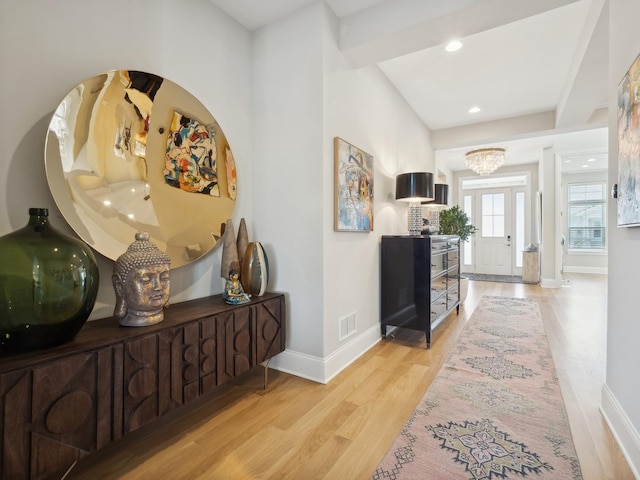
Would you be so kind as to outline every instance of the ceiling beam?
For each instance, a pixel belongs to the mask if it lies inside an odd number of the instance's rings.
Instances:
[[[419,0],[388,0],[380,4],[342,18],[340,22],[340,48],[356,68],[370,65],[435,46],[444,44],[453,38],[461,38],[497,27],[576,2],[576,0]]]
[[[608,8],[603,8],[607,0],[592,0],[584,28],[567,83],[557,108],[556,126],[560,128],[570,126],[587,124],[597,110],[607,106],[607,79],[609,25],[608,16]]]

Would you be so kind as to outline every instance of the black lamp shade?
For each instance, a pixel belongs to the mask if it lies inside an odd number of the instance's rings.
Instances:
[[[434,184],[435,193],[435,197],[433,201],[425,202],[425,204],[434,205],[441,205],[445,206],[448,205],[448,192],[449,186],[446,184]]]
[[[396,178],[396,200],[413,201],[428,201],[433,200],[434,196],[433,178],[433,174],[428,172],[412,172],[398,175]]]

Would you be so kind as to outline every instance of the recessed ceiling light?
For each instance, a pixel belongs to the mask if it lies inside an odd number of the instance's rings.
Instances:
[[[568,159],[563,161],[566,163],[570,163],[573,161],[569,159]]]
[[[589,165],[585,165],[587,164],[583,165],[582,164],[582,168],[589,168]]]
[[[468,112],[474,114],[472,113],[476,113],[480,112],[481,109],[479,107],[475,106],[473,107],[471,107]]]
[[[591,158],[586,161],[590,162],[595,162],[596,160],[595,158]]]
[[[456,40],[452,40],[445,46],[445,50],[448,52],[455,52],[461,49],[462,48],[462,44],[460,41]]]

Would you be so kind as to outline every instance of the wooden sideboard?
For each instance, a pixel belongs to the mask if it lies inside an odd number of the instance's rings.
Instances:
[[[121,327],[115,317],[88,322],[72,341],[55,348],[16,355],[0,355],[0,450],[0,478],[4,480],[59,478],[77,460],[176,409],[214,391],[219,386],[283,351],[285,347],[285,297],[279,293],[268,293],[243,305],[227,305],[219,295],[168,306],[165,310],[164,322],[148,327]]]

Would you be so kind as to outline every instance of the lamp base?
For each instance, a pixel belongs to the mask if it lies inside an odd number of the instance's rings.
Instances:
[[[410,202],[408,209],[408,229],[410,235],[421,235],[423,224],[422,207],[420,202]]]
[[[440,225],[439,216],[439,209],[435,208],[431,208],[429,214],[430,212],[430,225],[436,229],[436,231],[439,230],[439,223]]]

